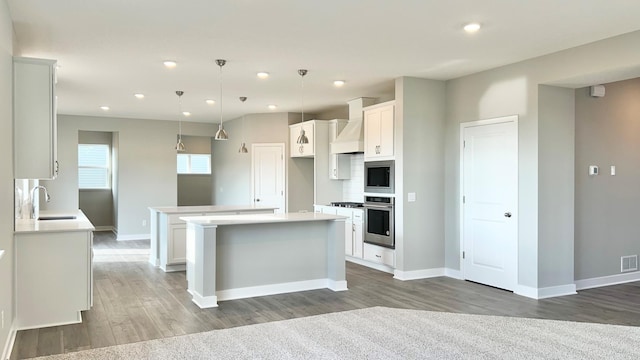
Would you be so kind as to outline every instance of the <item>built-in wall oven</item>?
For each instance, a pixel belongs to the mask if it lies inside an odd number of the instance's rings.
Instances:
[[[365,216],[365,221],[364,242],[393,249],[395,248],[394,223],[394,198],[386,196],[365,196],[364,210]]]

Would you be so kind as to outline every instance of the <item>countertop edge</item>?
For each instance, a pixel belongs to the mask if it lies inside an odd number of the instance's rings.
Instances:
[[[279,207],[267,207],[248,205],[206,205],[202,206],[184,206],[181,210],[181,206],[153,207],[148,207],[149,210],[164,214],[170,214],[168,215],[208,212],[242,211],[276,210]]]
[[[231,215],[192,216],[179,217],[185,222],[205,227],[209,227],[235,225],[266,224],[277,224],[282,223],[305,222],[332,221],[344,221],[349,217],[338,215],[323,214],[313,213],[287,213],[283,214],[253,214]]]
[[[60,220],[44,220],[20,219],[16,219],[15,223],[14,232],[15,235],[33,233],[47,233],[70,232],[82,232],[95,231],[95,228],[82,211],[78,210],[76,214],[76,219]],[[44,210],[41,214],[42,215],[48,214]]]

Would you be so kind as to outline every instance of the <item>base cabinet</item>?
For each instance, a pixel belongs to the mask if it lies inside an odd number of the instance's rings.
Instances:
[[[362,209],[352,208],[345,208],[319,205],[315,205],[314,208],[315,212],[320,213],[344,216],[346,216],[345,225],[345,255],[357,258],[363,258],[363,230],[364,212]]]
[[[90,231],[72,231],[68,232],[40,232],[15,234],[16,256],[16,329],[28,329],[82,322],[81,311],[90,310],[93,300],[92,246],[94,234]]]
[[[381,264],[387,265],[391,267],[395,267],[395,251],[392,249],[382,247],[366,243],[364,245],[364,254],[363,258],[365,260]]]

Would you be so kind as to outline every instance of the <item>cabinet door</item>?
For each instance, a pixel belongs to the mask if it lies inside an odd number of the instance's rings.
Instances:
[[[364,112],[364,134],[365,132],[364,141],[364,158],[375,158],[379,156],[380,137],[381,115],[380,109],[376,108],[377,109],[368,110]]]
[[[173,225],[170,225],[170,230],[168,238],[167,265],[182,263],[186,263],[186,224],[177,224]]]
[[[381,157],[389,157],[394,155],[394,107],[392,104],[391,106],[380,108],[380,142],[377,155]]]
[[[353,257],[363,258],[363,211],[354,211],[353,218]]]
[[[13,91],[14,111],[14,170],[15,178],[24,179],[54,179],[57,174],[56,143],[55,81],[55,61],[51,60],[24,58],[16,57],[14,61],[13,79],[14,83]]]

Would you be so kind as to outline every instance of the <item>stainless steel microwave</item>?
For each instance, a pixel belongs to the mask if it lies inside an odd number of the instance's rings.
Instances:
[[[394,161],[375,161],[371,162],[365,162],[364,165],[365,169],[364,174],[364,182],[365,186],[364,191],[366,193],[387,193],[391,194],[394,193],[394,179],[395,175],[394,166]]]

